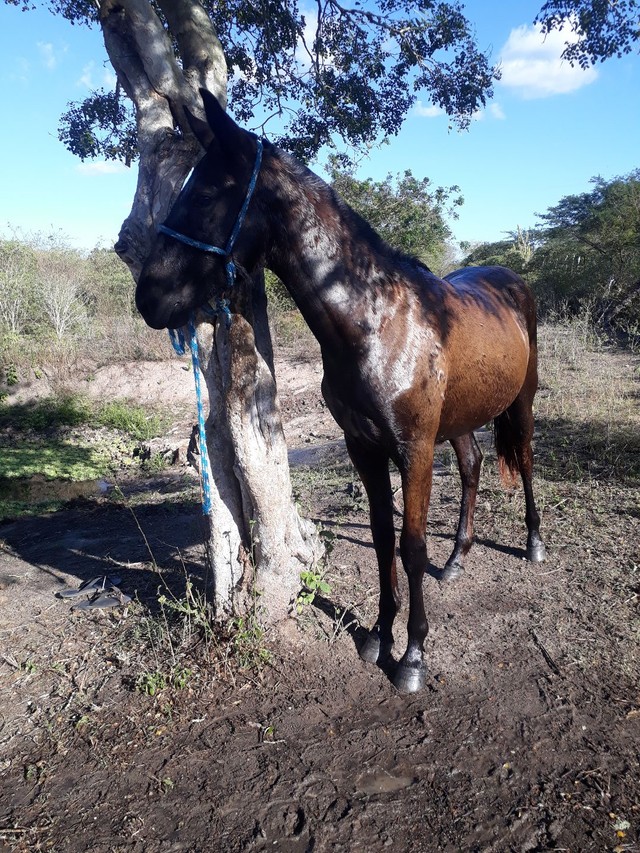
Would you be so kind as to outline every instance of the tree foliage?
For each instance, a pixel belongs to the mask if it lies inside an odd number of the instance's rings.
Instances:
[[[230,102],[237,117],[243,124],[252,120],[258,102],[266,113],[287,117],[287,132],[279,141],[305,159],[312,157],[323,145],[331,145],[334,134],[357,146],[367,145],[378,137],[397,133],[416,92],[426,89],[434,103],[443,108],[460,126],[467,126],[474,109],[485,103],[497,74],[476,44],[474,33],[457,2],[434,2],[430,0],[380,0],[366,5],[357,1],[350,9],[333,0],[316,4],[313,17],[301,13],[295,0],[250,3],[243,0],[209,3],[207,7],[225,52],[230,77]]]
[[[229,100],[237,120],[265,130],[274,116],[285,130],[274,140],[307,161],[324,146],[334,146],[338,138],[360,150],[398,131],[418,92],[427,92],[433,103],[443,108],[458,126],[467,127],[474,112],[485,104],[499,73],[476,43],[474,32],[459,2],[436,2],[432,0],[382,0],[345,7],[334,0],[317,3],[312,13],[301,12],[296,0],[204,0],[203,4],[222,46],[229,76]],[[71,104],[60,122],[59,136],[69,150],[83,158],[101,156],[131,161],[136,146],[131,114],[118,87],[115,92],[96,91],[83,101]],[[49,9],[73,22],[92,26],[100,21],[100,5],[80,0],[50,0]],[[164,27],[168,26],[162,3],[153,6]],[[179,58],[179,42],[173,39],[174,50]]]
[[[330,164],[331,183],[340,196],[364,218],[388,243],[401,251],[418,258],[438,273],[447,251],[447,242],[451,237],[451,231],[444,214],[457,216],[455,209],[464,203],[458,186],[432,188],[429,178],[417,179],[409,169],[394,178],[390,173],[383,181],[358,180],[351,171],[340,167],[334,158]]]
[[[74,251],[49,250],[38,255],[38,276],[41,307],[45,318],[59,342],[72,334],[80,331],[87,315],[87,307],[84,295],[84,281],[85,265]]]
[[[37,258],[32,248],[17,239],[0,240],[0,333],[20,334],[28,329],[33,314],[34,300],[34,285],[37,273]]]
[[[640,4],[635,0],[548,0],[542,7],[536,19],[541,26],[543,33],[548,33],[552,30],[562,28],[568,20],[576,40],[567,43],[561,58],[584,67],[615,57],[620,57],[631,52],[640,37]]]
[[[601,317],[607,321],[633,308],[638,315],[638,296],[640,292],[640,170],[636,170],[628,175],[607,181],[598,176],[592,180],[593,188],[590,192],[565,197],[540,217],[543,223],[540,233],[543,241],[535,259],[540,287],[559,291],[573,303],[590,299],[596,303]]]
[[[131,277],[127,268],[112,249],[97,247],[92,250],[87,259],[87,271],[85,279],[85,300],[89,307],[90,313],[98,317],[131,317],[137,314],[134,298],[134,291],[131,285]]]
[[[526,276],[535,288],[542,311],[560,304],[572,311],[580,311],[587,303],[605,325],[634,324],[640,321],[640,169],[627,175],[606,180],[598,176],[592,180],[593,188],[590,192],[566,196],[540,216],[541,224],[532,233],[519,231],[503,241],[477,246],[465,259],[465,265],[498,264],[508,266]]]
[[[83,160],[101,157],[107,160],[119,160],[129,166],[137,155],[137,133],[131,106],[121,95],[121,89],[117,86],[115,92],[106,92],[102,89],[93,93],[81,102],[71,104],[60,120],[59,129],[59,139],[71,153]]]

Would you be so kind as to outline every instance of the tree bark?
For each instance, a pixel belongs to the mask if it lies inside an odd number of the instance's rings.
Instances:
[[[138,182],[131,212],[123,224],[115,249],[137,279],[159,225],[166,217],[182,186],[186,176],[203,152],[185,120],[183,111],[185,104],[195,113],[201,112],[200,87],[208,88],[226,104],[226,67],[220,44],[205,12],[199,4],[164,0],[161,7],[176,26],[175,37],[183,59],[183,68],[178,64],[171,41],[148,0],[101,0],[99,14],[106,49],[120,84],[135,106],[139,156]],[[208,39],[208,50],[204,57],[204,38]]]
[[[220,319],[197,329],[208,394],[207,444],[213,474],[211,514],[209,518],[207,584],[212,607],[219,618],[247,608],[259,591],[263,621],[274,622],[283,617],[300,584],[300,571],[318,561],[322,550],[313,524],[301,520],[293,503],[286,448],[278,403],[262,273],[254,282],[241,275],[230,325]],[[166,217],[188,173],[202,153],[184,117],[185,105],[195,114],[203,112],[198,88],[208,88],[225,104],[226,68],[220,44],[205,10],[194,0],[160,0],[159,4],[177,44],[183,65],[177,63],[171,41],[148,0],[101,0],[100,17],[106,48],[119,82],[135,105],[140,159],[137,187],[131,212],[123,224],[115,249],[137,280],[159,225]]]
[[[209,360],[204,369],[210,401],[210,414],[207,424],[207,442],[215,483],[210,540],[211,558],[213,565],[212,594],[217,613],[249,609],[260,592],[261,614],[266,621],[277,621],[284,616],[300,584],[300,572],[318,562],[322,555],[322,547],[313,524],[301,518],[293,502],[286,446],[277,395],[271,342],[267,319],[263,276],[261,272],[256,278],[237,285],[248,289],[240,297],[245,304],[233,314],[230,326],[223,320],[215,323]]]

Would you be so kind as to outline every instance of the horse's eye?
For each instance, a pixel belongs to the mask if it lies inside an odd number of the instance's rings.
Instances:
[[[201,193],[194,197],[193,202],[195,206],[201,207],[205,207],[209,206],[213,203],[214,199],[213,195],[209,193]]]

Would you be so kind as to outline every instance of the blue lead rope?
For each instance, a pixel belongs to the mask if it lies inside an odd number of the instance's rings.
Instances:
[[[204,515],[209,515],[212,509],[211,496],[211,490],[212,474],[206,439],[204,408],[202,398],[201,375],[198,340],[193,315],[188,322],[189,341],[195,384],[198,421],[202,491],[202,509]],[[177,354],[182,355],[186,353],[186,347],[184,335],[181,329],[175,330],[170,328],[169,332],[172,344]]]

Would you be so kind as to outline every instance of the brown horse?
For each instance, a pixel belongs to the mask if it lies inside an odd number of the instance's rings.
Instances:
[[[202,91],[207,121],[189,117],[193,130],[206,151],[172,209],[141,274],[136,293],[137,306],[147,323],[154,328],[178,328],[210,301],[230,292],[236,266],[249,274],[265,264],[283,280],[321,346],[324,371],[322,391],[331,413],[344,431],[347,448],[369,496],[372,535],[379,566],[380,584],[379,616],[360,653],[364,660],[381,663],[389,659],[393,642],[392,627],[398,608],[395,535],[389,465],[391,459],[401,474],[404,505],[400,552],[410,591],[407,649],[395,669],[394,684],[409,693],[424,686],[426,669],[423,646],[428,629],[421,587],[428,562],[425,534],[430,497],[435,443],[449,439],[456,453],[462,480],[462,504],[454,549],[440,576],[449,580],[461,574],[464,556],[470,548],[481,456],[472,431],[494,418],[496,446],[502,472],[521,475],[526,499],[527,557],[534,562],[545,558],[532,488],[532,404],[537,386],[536,312],[530,289],[515,273],[500,267],[465,268],[440,280],[418,261],[394,251],[320,179],[287,154],[238,127],[209,93]]]

